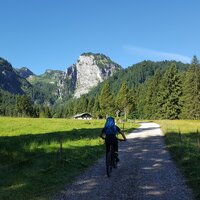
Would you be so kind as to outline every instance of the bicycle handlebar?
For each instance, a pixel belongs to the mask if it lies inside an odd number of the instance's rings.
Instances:
[[[118,138],[116,139],[119,141],[126,141],[126,140]],[[104,140],[106,139],[104,137],[100,137]]]
[[[118,141],[126,141],[126,140],[118,138],[117,137]]]

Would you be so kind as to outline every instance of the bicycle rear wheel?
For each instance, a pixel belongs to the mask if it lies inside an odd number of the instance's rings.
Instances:
[[[111,151],[109,151],[106,158],[106,164],[107,176],[110,177],[111,176],[112,168],[112,156],[111,158],[112,154],[111,156]]]
[[[113,155],[113,160],[112,158],[113,162],[113,167],[116,168],[117,168],[117,162],[116,155]]]

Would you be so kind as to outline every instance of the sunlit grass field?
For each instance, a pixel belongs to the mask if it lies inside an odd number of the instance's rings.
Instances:
[[[162,130],[167,133],[172,132],[179,132],[179,130],[182,134],[195,133],[196,133],[198,129],[199,133],[200,133],[200,120],[161,120],[156,122],[161,125]]]
[[[178,166],[181,170],[186,178],[186,181],[189,186],[194,190],[196,197],[196,199],[200,199],[200,120],[164,120],[156,122],[160,124],[160,125],[162,129],[165,134],[165,140],[167,147],[170,151],[172,157],[176,162]]]
[[[89,166],[95,162],[99,157],[103,155],[105,151],[103,141],[98,137],[105,122],[105,120],[91,120],[87,121],[83,120],[55,119],[19,118],[0,117],[0,200],[30,200],[34,199],[41,200],[50,199],[58,192],[63,189],[65,185],[69,183]],[[124,130],[127,134],[132,129],[139,125],[132,123],[125,123]],[[117,125],[122,129],[124,129],[122,123]]]

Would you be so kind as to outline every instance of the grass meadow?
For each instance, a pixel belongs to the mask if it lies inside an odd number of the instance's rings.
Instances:
[[[98,137],[105,122],[105,120],[91,120],[87,121],[83,120],[55,119],[21,118],[0,117],[0,200],[42,200],[51,199],[55,194],[61,190],[77,176],[93,163],[101,156],[105,153],[104,142]],[[132,129],[139,125],[132,123],[125,123],[124,130],[127,134]],[[123,124],[118,124],[119,128],[123,128]]]
[[[196,199],[200,199],[200,120],[163,120],[161,121],[157,121],[160,125],[162,129],[165,134],[165,140],[167,147],[169,150],[173,159],[176,163],[179,168],[180,168],[186,179],[187,184],[192,188],[196,196]]]

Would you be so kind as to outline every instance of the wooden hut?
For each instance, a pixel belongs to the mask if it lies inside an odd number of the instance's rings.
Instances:
[[[92,119],[92,115],[89,113],[80,113],[82,114],[77,114],[74,116],[72,117],[75,119],[81,119],[88,120]]]

